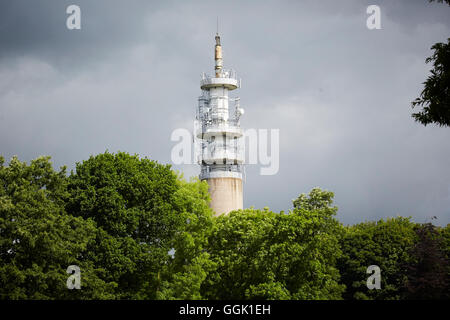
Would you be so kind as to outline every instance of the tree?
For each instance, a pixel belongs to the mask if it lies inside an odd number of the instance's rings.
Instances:
[[[406,269],[404,264],[411,259],[409,252],[415,242],[414,224],[407,218],[398,217],[376,222],[368,222],[362,223],[352,226],[347,226],[340,242],[343,254],[338,263],[342,281],[346,286],[345,299],[375,299],[380,300],[401,299],[404,282],[406,278]],[[376,289],[368,290],[366,280],[370,275],[366,273],[367,269],[370,265],[376,265],[380,267],[381,271],[381,289]]]
[[[202,299],[201,291],[201,285],[207,276],[216,266],[205,249],[207,245],[208,238],[211,233],[214,222],[213,217],[213,213],[209,206],[210,198],[208,190],[208,185],[206,181],[201,182],[196,178],[187,183],[181,176],[178,181],[180,187],[175,195],[176,201],[176,205],[179,211],[186,223],[185,229],[175,235],[173,252],[174,250],[173,258],[164,270],[162,276],[165,280],[161,282],[157,296],[158,299]]]
[[[262,210],[249,209],[236,211],[214,218],[209,205],[208,183],[193,179],[188,182],[171,170],[169,166],[120,152],[116,154],[105,152],[80,163],[68,178],[64,167],[59,171],[53,170],[49,157],[41,157],[26,164],[13,157],[8,166],[0,156],[0,299],[342,299],[432,299],[449,297],[450,253],[450,225],[441,229],[430,224],[416,225],[407,218],[397,218],[343,227],[335,218],[337,209],[333,204],[333,193],[316,188],[294,200],[292,210],[275,214],[266,207]],[[366,268],[377,264],[381,270],[381,290],[368,290]],[[81,290],[69,290],[66,285],[69,275],[66,271],[71,264],[81,269]]]
[[[124,299],[191,298],[199,298],[198,292],[193,289],[188,292],[182,292],[172,281],[179,283],[186,283],[186,277],[193,275],[192,268],[201,275],[189,280],[191,285],[200,287],[192,282],[202,280],[203,267],[209,268],[208,256],[204,254],[197,256],[202,240],[202,224],[207,230],[211,213],[208,207],[207,190],[204,183],[185,183],[171,170],[169,165],[162,165],[148,159],[121,152],[114,154],[104,152],[76,165],[76,171],[70,174],[68,188],[70,194],[66,206],[68,212],[75,216],[94,220],[100,230],[97,234],[95,244],[90,247],[90,258],[96,266],[103,269],[105,280],[117,283],[116,297]],[[175,258],[168,252],[175,250]]]
[[[4,166],[4,160],[0,157],[0,298],[17,299],[200,299],[200,284],[214,265],[203,248],[213,223],[207,183],[196,180],[187,183],[167,166],[124,153],[111,154],[107,152],[76,164],[76,170],[68,178],[64,167],[58,172],[54,171],[47,156],[32,161],[29,166],[14,157],[8,166]],[[77,265],[81,272],[81,290],[69,290],[66,285],[69,276],[66,272],[68,265]]]
[[[432,73],[424,83],[425,86],[419,98],[418,98],[412,102],[412,107],[423,106],[423,110],[417,113],[413,113],[412,115],[415,120],[425,125],[432,123],[436,123],[440,126],[450,126],[450,37],[446,43],[437,43],[430,48],[434,50],[434,54],[426,59],[426,63],[433,62],[433,69],[429,71]]]
[[[447,226],[440,229],[440,233],[442,238],[442,242],[443,252],[445,256],[447,263],[447,279],[450,279],[450,224],[447,224]],[[450,299],[450,284],[448,284],[445,292],[443,298],[448,299]]]
[[[430,223],[426,223],[417,227],[416,232],[418,237],[418,241],[411,249],[411,253],[412,259],[407,266],[406,299],[443,299],[445,293],[448,289],[449,283],[448,277],[449,263],[445,253],[444,240],[437,228]]]
[[[101,279],[100,270],[86,258],[89,247],[92,243],[97,229],[93,220],[86,220],[68,215],[64,209],[64,201],[67,197],[65,167],[58,172],[54,171],[47,156],[31,161],[30,166],[13,157],[8,166],[4,166],[4,159],[0,157],[0,299],[93,299],[112,298],[114,285]],[[80,266],[82,290],[69,290],[66,285],[69,275],[65,272],[70,264]]]
[[[431,48],[435,52],[424,61],[427,63],[433,62],[433,69],[430,70],[431,74],[424,83],[424,88],[419,97],[412,102],[412,108],[419,106],[424,107],[421,111],[411,114],[413,118],[424,125],[435,123],[441,126],[450,126],[450,37],[446,43],[436,43]],[[446,3],[450,5],[450,0],[445,0]],[[442,0],[436,1],[442,3]],[[428,1],[432,2],[433,0]]]
[[[328,206],[331,202],[332,194],[315,188],[309,196],[301,195],[294,203],[294,209],[287,214],[270,212],[267,207],[263,210],[248,209],[236,211],[218,217],[212,233],[207,251],[211,254],[211,258],[217,265],[217,269],[208,275],[202,287],[202,291],[205,297],[211,299],[339,299],[344,287],[338,284],[339,274],[334,265],[340,253],[337,235],[340,231],[340,224],[332,217],[336,212],[337,208]],[[322,199],[322,204],[317,200]]]

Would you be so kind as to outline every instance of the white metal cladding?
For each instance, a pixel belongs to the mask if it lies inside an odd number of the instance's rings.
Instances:
[[[204,78],[206,79],[202,79],[200,83],[201,89],[207,89],[217,87],[221,87],[226,88],[232,90],[237,89],[239,86],[239,82],[237,79],[229,78]]]
[[[213,168],[206,166],[202,166],[201,170],[200,177],[201,180],[213,178],[235,178],[242,179],[243,175],[243,168],[241,165],[235,166],[233,169],[230,165],[226,165],[221,168]],[[239,169],[237,168],[240,167]]]
[[[219,171],[221,172],[212,172],[202,175],[204,174],[201,174],[200,179],[202,180],[214,178],[233,178],[242,179],[242,173],[234,172],[223,172]]]

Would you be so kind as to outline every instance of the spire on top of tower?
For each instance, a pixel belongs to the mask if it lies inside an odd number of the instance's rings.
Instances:
[[[222,56],[222,50],[220,40],[218,24],[218,16],[217,18],[217,30],[215,38],[216,42],[215,49],[215,72],[216,78],[217,78],[221,77],[221,73],[223,65]]]

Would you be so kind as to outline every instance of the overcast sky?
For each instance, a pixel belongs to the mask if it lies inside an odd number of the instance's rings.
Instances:
[[[242,79],[242,87],[237,94],[245,111],[241,123],[244,128],[280,129],[280,168],[277,175],[261,176],[258,165],[247,165],[244,189],[244,207],[269,207],[275,211],[291,209],[294,198],[316,186],[333,191],[340,221],[346,224],[395,216],[412,216],[416,222],[429,221],[431,216],[437,216],[437,224],[450,224],[450,128],[420,125],[411,118],[410,102],[418,96],[431,67],[423,62],[432,52],[429,47],[450,37],[450,6],[424,0],[384,1],[228,1],[34,1],[0,0],[0,153],[8,160],[15,154],[24,162],[42,155],[51,155],[55,166],[67,165],[71,170],[75,163],[97,153],[123,151],[168,163],[174,142],[169,139],[173,130],[179,128],[191,129],[200,92],[199,83],[201,71],[212,73],[216,17],[219,16],[225,66],[235,69]],[[67,30],[66,25],[66,6],[77,3],[81,8],[81,30]],[[368,30],[366,9],[372,3],[381,7],[381,30]],[[186,176],[198,175],[198,165],[179,166]]]

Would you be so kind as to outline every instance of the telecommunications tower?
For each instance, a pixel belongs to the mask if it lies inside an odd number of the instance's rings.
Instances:
[[[200,179],[208,182],[211,199],[211,206],[216,215],[227,214],[231,211],[243,208],[243,196],[244,154],[242,138],[243,134],[240,125],[240,118],[244,111],[239,104],[239,98],[229,98],[229,92],[241,87],[241,80],[237,78],[236,71],[223,69],[222,49],[218,32],[215,37],[215,71],[214,76],[209,76],[203,73],[200,83],[202,93],[198,100],[196,136],[199,142],[198,147],[197,160],[201,166]]]

